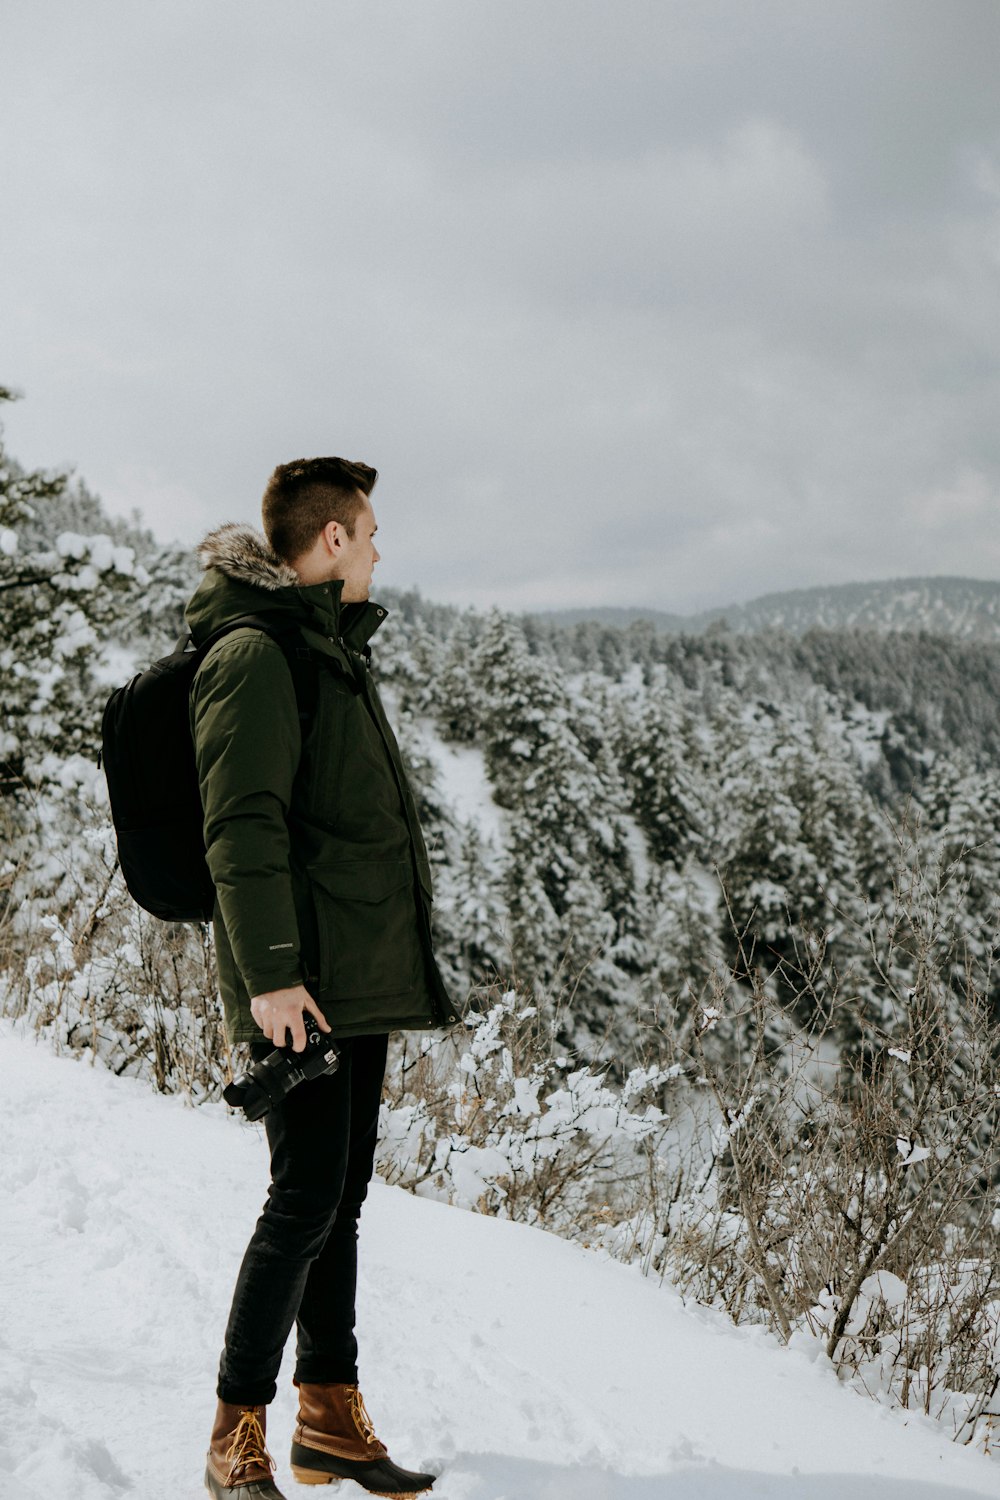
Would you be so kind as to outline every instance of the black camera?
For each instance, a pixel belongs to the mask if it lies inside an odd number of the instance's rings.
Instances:
[[[306,1046],[303,1052],[296,1052],[290,1047],[277,1047],[224,1089],[223,1098],[231,1107],[241,1108],[249,1121],[259,1121],[296,1086],[306,1080],[334,1073],[339,1065],[339,1050],[330,1036],[320,1030],[313,1016],[306,1016]]]

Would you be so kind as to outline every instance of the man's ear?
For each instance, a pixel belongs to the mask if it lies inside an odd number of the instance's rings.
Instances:
[[[327,549],[334,556],[342,547],[341,528],[337,521],[333,520],[325,525],[321,534]]]

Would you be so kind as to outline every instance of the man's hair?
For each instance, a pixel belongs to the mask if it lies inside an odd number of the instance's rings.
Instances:
[[[363,463],[332,456],[298,460],[277,466],[265,490],[262,503],[263,528],[272,549],[282,560],[292,563],[310,549],[326,524],[334,520],[343,525],[349,538],[353,539],[355,525],[363,504],[361,496],[369,496],[377,479],[377,470]]]

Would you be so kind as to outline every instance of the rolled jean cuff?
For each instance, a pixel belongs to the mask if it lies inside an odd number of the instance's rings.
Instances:
[[[277,1387],[273,1380],[268,1384],[242,1387],[220,1383],[217,1387],[217,1395],[220,1400],[228,1404],[242,1407],[269,1405],[274,1399]]]
[[[357,1365],[340,1364],[328,1362],[313,1361],[300,1363],[296,1366],[293,1382],[296,1386],[303,1384],[359,1384],[359,1377]]]

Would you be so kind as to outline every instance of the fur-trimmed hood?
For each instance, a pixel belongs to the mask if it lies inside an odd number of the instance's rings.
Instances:
[[[227,523],[208,534],[196,550],[205,570],[215,568],[236,581],[272,592],[279,589],[299,585],[299,579],[295,570],[277,556],[261,533],[251,526],[240,523]]]
[[[238,616],[265,614],[274,619],[308,619],[311,612],[311,591],[302,588],[296,571],[276,555],[260,532],[247,524],[229,523],[211,531],[196,550],[205,571],[185,611],[186,620],[196,645]],[[339,590],[326,599],[339,617]]]

